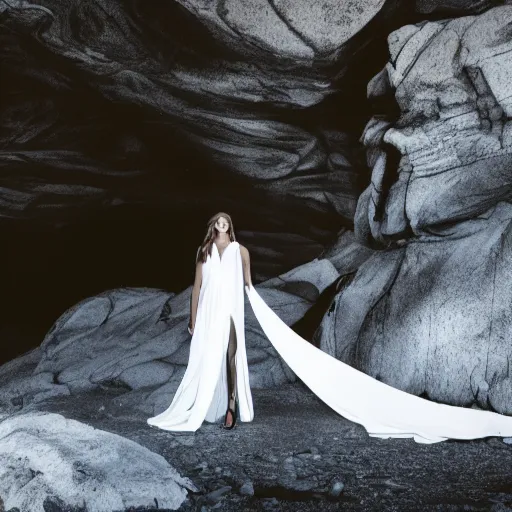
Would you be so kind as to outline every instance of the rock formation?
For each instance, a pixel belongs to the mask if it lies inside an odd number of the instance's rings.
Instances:
[[[219,209],[232,213],[239,227],[239,240],[251,250],[255,281],[261,282],[314,259],[334,241],[340,229],[351,229],[358,197],[370,181],[358,137],[370,114],[364,85],[386,60],[385,37],[394,29],[420,20],[482,12],[501,0],[395,0],[247,1],[189,0],[160,2],[105,0],[40,1],[16,0],[0,2],[0,60],[2,64],[2,100],[0,104],[0,229],[8,250],[2,254],[13,276],[3,286],[10,299],[6,316],[13,324],[21,324],[27,295],[40,304],[29,335],[39,340],[58,314],[83,298],[108,289],[130,286],[181,290],[189,285],[180,269],[192,259],[206,219]],[[174,265],[167,265],[167,232],[175,216],[188,219],[190,230],[173,250]],[[46,300],[48,287],[58,299],[51,303]],[[105,261],[122,261],[123,265],[105,265]],[[72,272],[73,284],[66,278]]]
[[[60,317],[46,337],[40,348],[0,368],[0,404],[8,410],[18,409],[28,404],[56,396],[74,394],[106,386],[114,386],[126,389],[125,402],[129,401],[149,414],[158,412],[168,406],[187,366],[190,338],[187,329],[189,319],[191,287],[178,294],[148,289],[121,289],[109,291],[81,302]],[[266,282],[258,287],[262,296],[289,325],[301,318],[318,297],[340,274],[327,258],[311,262]],[[269,387],[295,380],[295,376],[277,354],[264,335],[246,300],[246,342],[251,384],[253,388]]]
[[[332,210],[350,222],[360,190],[359,170],[354,168],[351,135],[328,128],[329,121],[316,118],[311,127],[295,121],[296,113],[318,105],[340,88],[333,80],[337,71],[328,68],[343,56],[345,67],[360,43],[350,41],[381,9],[385,1],[374,0],[361,8],[352,0],[341,11],[335,1],[323,1],[313,11],[301,5],[271,2],[180,2],[148,6],[143,2],[73,1],[65,4],[49,0],[35,4],[25,1],[3,5],[4,53],[10,78],[5,82],[9,99],[0,165],[14,177],[5,193],[9,200],[0,205],[0,215],[32,218],[47,210],[46,221],[62,223],[64,212],[87,207],[105,209],[120,205],[154,200],[156,195],[166,202],[179,201],[182,214],[185,210],[184,195],[206,205],[213,203],[206,193],[208,181],[223,183],[216,192],[230,204],[234,202],[225,178],[244,195],[252,184],[263,194],[269,190],[281,196],[303,200],[290,203],[290,207],[308,202],[327,214]],[[24,88],[29,81],[45,89],[43,98]],[[154,179],[161,173],[168,174],[160,189]],[[204,162],[217,173],[215,181],[209,178]],[[48,52],[48,59],[37,59],[37,51]],[[158,126],[159,134],[150,136],[151,126]],[[205,187],[197,191],[197,179],[203,180]],[[28,78],[23,70],[28,67],[34,70]],[[117,115],[123,115],[123,125],[115,121]],[[107,137],[109,126],[117,132]],[[253,199],[253,215],[259,207]],[[155,154],[164,161],[152,161]],[[15,62],[25,56],[23,65]]]
[[[298,321],[324,290],[340,277],[337,295],[314,339],[327,351],[383,381],[436,400],[467,405],[472,403],[510,413],[512,405],[509,371],[510,356],[511,6],[494,8],[476,16],[406,25],[388,36],[390,62],[368,85],[369,106],[376,111],[361,139],[366,146],[372,184],[360,194],[368,180],[357,161],[349,99],[356,97],[357,79],[349,77],[379,29],[404,10],[400,2],[323,2],[306,11],[303,2],[204,2],[196,0],[169,3],[163,12],[138,1],[127,5],[104,0],[2,4],[2,52],[8,58],[8,114],[1,119],[8,131],[0,157],[11,178],[0,206],[4,215],[44,217],[52,223],[67,209],[94,203],[100,208],[131,201],[137,203],[148,190],[164,190],[165,202],[184,209],[183,201],[191,193],[197,207],[199,175],[187,175],[176,162],[181,150],[194,159],[199,150],[215,168],[211,181],[224,190],[227,176],[234,187],[247,187],[261,203],[234,201],[256,219],[251,228],[237,233],[253,244],[256,278],[277,274],[292,246],[320,250],[329,233],[339,232],[340,238],[320,259],[265,283],[261,289],[269,303],[290,325]],[[178,384],[188,357],[186,328],[190,288],[176,295],[152,289],[119,288],[80,303],[60,318],[39,349],[3,369],[1,398],[10,407],[108,384],[145,394],[144,407],[161,407]],[[247,340],[253,387],[280,384],[292,378],[249,317]],[[161,168],[151,159],[151,144],[178,141],[174,158],[165,160],[168,187],[161,187]],[[423,13],[463,12],[459,1],[419,1],[409,9]],[[115,141],[99,144],[107,136],[108,121],[125,112],[120,106],[131,105]],[[270,191],[285,201],[263,221],[260,207]],[[28,98],[26,86],[36,81],[45,100]],[[332,98],[344,99],[347,111],[333,111],[327,107]],[[489,8],[488,1],[466,3],[467,13]],[[226,198],[203,183],[207,201]],[[171,30],[178,19],[192,32]],[[357,241],[345,230],[354,220]],[[133,131],[142,118],[149,131]],[[158,167],[159,179],[147,177]]]
[[[28,413],[7,418],[0,422],[0,495],[5,510],[15,510],[35,512],[45,512],[49,510],[87,510],[101,512],[111,512],[115,510],[126,510],[132,507],[152,507],[176,510],[186,498],[188,490],[196,490],[191,481],[180,476],[161,455],[154,453],[134,442],[117,435],[102,431],[53,413]]]
[[[404,27],[388,36],[391,61],[369,84],[368,93],[377,106],[382,97],[395,97],[402,113],[397,120],[381,115],[370,120],[362,137],[368,149],[368,161],[373,168],[371,184],[359,199],[355,220],[355,232],[360,242],[380,250],[362,264],[350,286],[339,293],[316,336],[324,349],[363,371],[398,388],[442,402],[459,405],[476,405],[512,414],[512,383],[510,372],[512,350],[512,148],[512,6],[494,8],[478,16]]]

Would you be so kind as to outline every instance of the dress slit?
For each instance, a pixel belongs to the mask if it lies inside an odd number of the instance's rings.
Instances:
[[[169,407],[157,415],[147,420],[149,424],[170,431],[196,431],[203,422],[216,423],[224,420],[229,405],[236,410],[236,418],[243,422],[253,421],[253,408],[245,343],[244,314],[243,265],[238,242],[231,242],[220,254],[216,245],[202,267],[202,279],[198,302],[196,322],[190,345],[189,359],[185,373]]]
[[[230,315],[230,324],[229,339],[226,354],[226,362],[227,380],[228,406],[229,408],[231,399],[234,398],[235,404],[238,398],[237,387],[237,369],[236,365],[237,345],[237,334],[235,324],[232,315]]]

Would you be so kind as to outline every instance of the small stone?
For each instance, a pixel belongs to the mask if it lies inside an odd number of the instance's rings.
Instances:
[[[310,451],[310,453],[314,455],[318,455],[319,453],[319,449],[317,447],[313,446],[314,447],[311,447],[309,451]]]
[[[341,482],[337,481],[332,484],[329,494],[334,497],[338,497],[340,495],[344,488],[344,484]]]
[[[222,472],[222,468],[220,467],[216,467],[214,470],[215,474],[221,474]]]
[[[279,501],[274,497],[272,498],[263,499],[262,502],[263,508],[266,510],[271,510],[278,506],[279,506]]]
[[[224,486],[220,488],[207,494],[206,497],[207,501],[213,504],[217,503],[222,497],[225,494],[231,491],[231,486]]]
[[[251,481],[247,481],[241,486],[240,490],[240,494],[248,496],[253,496],[254,494],[254,489],[253,484]]]
[[[289,457],[285,459],[283,463],[283,468],[285,472],[294,473],[295,473],[295,462],[293,457]]]

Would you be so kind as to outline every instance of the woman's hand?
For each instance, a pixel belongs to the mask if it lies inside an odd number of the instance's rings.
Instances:
[[[192,326],[192,321],[189,321],[188,328],[188,332],[191,334],[189,335],[193,335],[194,328]]]

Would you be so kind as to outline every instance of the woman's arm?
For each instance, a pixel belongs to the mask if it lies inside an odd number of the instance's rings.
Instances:
[[[245,247],[240,245],[240,250],[242,259],[243,267],[244,279],[245,285],[249,286],[250,289],[252,286],[251,274],[250,263],[250,257],[249,252]]]
[[[193,334],[198,306],[200,292],[202,281],[202,261],[196,262],[195,278],[193,287],[191,295],[190,306],[190,313],[189,330],[190,334]]]

